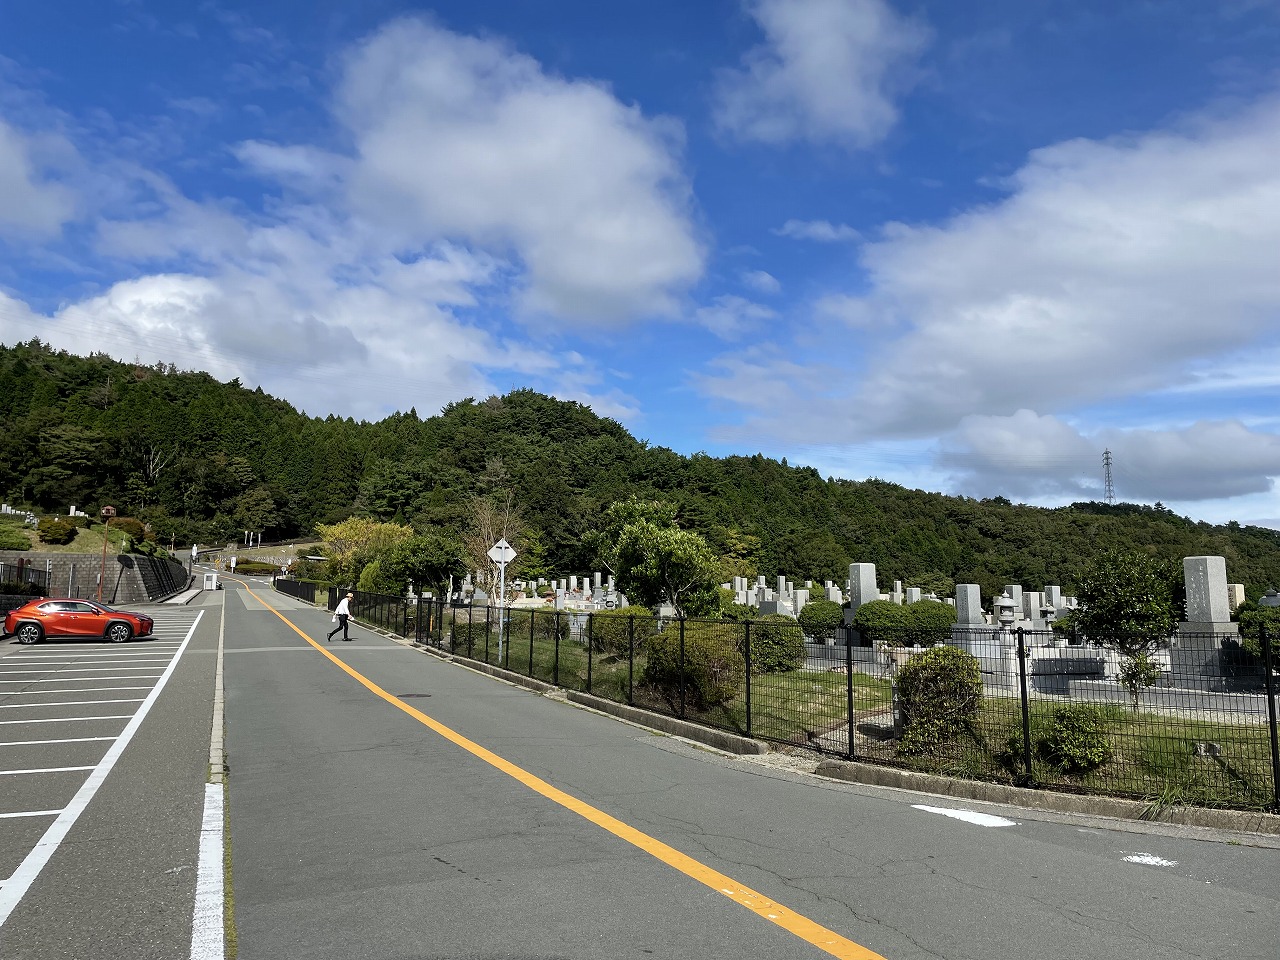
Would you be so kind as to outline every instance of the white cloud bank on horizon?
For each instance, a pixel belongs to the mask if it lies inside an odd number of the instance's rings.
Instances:
[[[899,119],[894,97],[912,84],[915,62],[930,40],[930,31],[921,22],[898,15],[884,0],[747,0],[743,6],[765,34],[765,42],[745,53],[741,69],[720,71],[715,96],[715,116],[720,128],[738,139],[776,145],[796,140],[834,144],[850,149],[864,149],[881,141]]]
[[[817,349],[804,340],[785,359],[729,354],[717,359],[694,383],[704,394],[734,402],[747,415],[721,437],[762,436],[822,444],[948,436],[953,463],[959,448],[980,459],[982,430],[1002,432],[1019,411],[1055,418],[1103,401],[1111,404],[1203,382],[1201,370],[1214,359],[1265,346],[1280,320],[1280,164],[1280,96],[1227,115],[1204,114],[1173,129],[1098,141],[1072,140],[1036,150],[1007,183],[1008,196],[935,225],[886,224],[880,236],[860,248],[866,293],[830,294],[815,301],[815,314],[839,321],[851,388],[832,396],[798,359],[804,349],[820,363],[832,362],[831,330]],[[1280,470],[1274,456],[1276,435],[1253,427],[1187,424],[1134,441],[1132,467],[1137,478],[1153,477],[1176,461],[1181,499],[1230,496],[1269,488]],[[1077,488],[1071,471],[1059,468],[1040,478],[1039,489],[1067,494]],[[1263,453],[1223,459],[1223,436]],[[743,381],[771,380],[771,390],[754,395]],[[1025,449],[1038,447],[1033,428],[1020,431]],[[793,399],[784,410],[767,402],[785,393]],[[1204,458],[1171,454],[1198,445]],[[1160,486],[1140,480],[1140,490]]]

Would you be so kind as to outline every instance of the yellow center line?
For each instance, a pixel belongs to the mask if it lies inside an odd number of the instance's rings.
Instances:
[[[800,914],[540,779],[467,738],[389,693],[354,669],[309,636],[245,584],[240,585],[315,649],[374,694],[417,720],[451,742],[550,800],[575,813],[787,931],[841,960],[885,960],[882,956],[836,933]]]

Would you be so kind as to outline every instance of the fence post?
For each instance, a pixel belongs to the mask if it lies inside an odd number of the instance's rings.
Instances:
[[[489,664],[490,650],[491,618],[492,608],[486,600],[485,637],[485,651],[484,662]]]
[[[588,656],[586,693],[592,693],[593,683],[593,636],[594,614],[589,611],[587,615],[588,620],[587,627],[587,644]]]
[[[472,630],[474,607],[473,602],[468,602],[467,649],[467,656],[474,660],[474,648]]]
[[[553,682],[556,686],[560,686],[559,673],[560,631],[560,611],[556,610],[554,614],[554,653]]]
[[[1273,810],[1280,813],[1280,744],[1278,734],[1275,685],[1273,675],[1274,662],[1270,648],[1270,641],[1265,624],[1259,623],[1259,636],[1263,662],[1265,688],[1267,700],[1273,786]]]
[[[1024,628],[1020,627],[1016,631],[1019,679],[1023,734],[1023,757],[1025,773],[1025,779],[1027,783],[1033,782],[1033,778],[1027,669],[1028,652],[1026,648]]]
[[[635,615],[629,615],[628,638],[629,657],[628,658],[628,697],[627,701],[628,705],[634,706],[633,681],[634,673],[634,635]]]
[[[746,675],[745,684],[746,736],[752,737],[752,666],[750,629],[751,623],[748,619],[744,624],[744,655]]]
[[[680,678],[679,717],[684,720],[686,712],[686,670],[685,647],[685,621],[682,616],[679,621],[679,670]]]
[[[847,710],[847,743],[846,758],[852,761],[855,757],[854,742],[855,728],[854,689],[852,678],[853,671],[852,640],[850,632],[845,630],[845,654]]]
[[[535,676],[534,665],[535,621],[534,623],[535,613],[534,609],[530,609],[529,614],[529,675],[531,678]]]

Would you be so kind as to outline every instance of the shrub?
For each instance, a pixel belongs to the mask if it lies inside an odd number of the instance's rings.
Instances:
[[[805,659],[804,634],[799,623],[795,619],[779,614],[767,614],[750,624],[751,662],[754,673],[782,672],[796,669],[802,665]]]
[[[60,517],[45,517],[39,521],[37,529],[39,537],[44,543],[62,545],[69,544],[76,538],[77,528],[73,525]]]
[[[843,608],[838,602],[819,598],[806,603],[798,617],[800,626],[806,634],[826,640],[833,638],[836,630],[843,622]]]
[[[956,622],[956,612],[955,608],[943,602],[930,599],[922,599],[903,607],[907,617],[909,643],[927,646],[945,642],[950,636],[952,627]]]
[[[0,585],[0,595],[13,596],[28,596],[37,597],[45,594],[39,584],[20,581],[2,581]]]
[[[683,683],[688,699],[698,710],[724,703],[736,696],[746,676],[745,662],[736,642],[736,635],[713,623],[703,622],[686,622],[684,641],[684,659],[681,663],[679,623],[673,622],[663,631],[655,634],[646,642],[646,661],[644,679],[663,690],[668,696],[675,696]]]
[[[118,517],[111,520],[111,528],[122,532],[134,541],[141,541],[145,539],[146,530],[142,521],[132,517]]]
[[[238,560],[235,570],[236,573],[253,576],[258,575],[273,575],[279,572],[279,567],[275,564],[261,561],[249,560]]]
[[[908,616],[903,607],[887,600],[876,600],[860,605],[851,619],[851,624],[867,642],[874,646],[883,643],[897,645],[904,642],[909,624]]]
[[[9,550],[29,550],[31,546],[30,540],[21,530],[8,526],[0,526],[0,549]]]
[[[611,610],[599,611],[593,614],[591,620],[592,650],[623,656],[629,652],[631,623],[634,617],[634,638],[637,649],[643,649],[643,644],[656,633],[656,619],[649,608],[639,605],[632,605]]]
[[[971,729],[973,719],[982,706],[982,682],[978,659],[966,652],[950,646],[936,646],[910,658],[898,671],[896,685],[904,731],[898,743],[898,751],[908,754],[929,752],[963,732]]]
[[[380,560],[375,559],[365,565],[361,571],[357,584],[357,590],[368,593],[398,595],[403,589],[403,585],[397,586],[386,573]],[[239,562],[236,570],[240,570]]]
[[[1107,733],[1106,717],[1095,707],[1084,705],[1067,705],[1055,709],[1047,726],[1037,739],[1036,746],[1039,753],[1047,761],[1069,773],[1084,773],[1103,765],[1111,759],[1113,752]]]

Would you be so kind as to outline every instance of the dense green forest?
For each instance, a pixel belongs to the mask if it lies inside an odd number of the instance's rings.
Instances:
[[[849,562],[875,562],[882,585],[894,580],[944,592],[958,582],[979,583],[987,594],[1005,583],[1074,585],[1091,557],[1106,547],[1134,548],[1172,559],[1201,554],[1225,555],[1230,580],[1245,583],[1251,598],[1280,583],[1280,530],[1193,522],[1154,505],[1083,503],[1051,509],[928,493],[883,482],[824,478],[815,470],[757,456],[684,456],[633,438],[622,426],[577,403],[559,401],[529,390],[452,404],[426,420],[411,409],[374,423],[307,417],[280,399],[196,372],[118,362],[104,355],[74,356],[34,341],[0,349],[0,495],[11,504],[49,512],[111,503],[148,523],[162,543],[238,541],[242,530],[260,531],[265,541],[309,535],[317,524],[356,515],[459,531],[469,522],[471,497],[510,491],[521,508],[528,536],[522,558],[541,571],[586,573],[593,565],[582,539],[607,505],[634,492],[676,503],[681,526],[701,532],[728,571],[843,581]]]

